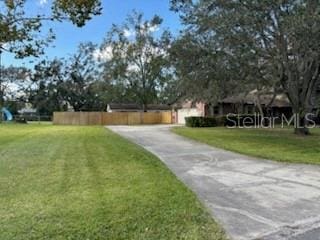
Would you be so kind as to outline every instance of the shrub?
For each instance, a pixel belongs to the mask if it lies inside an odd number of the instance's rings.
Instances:
[[[225,116],[218,116],[213,118],[217,119],[216,120],[217,127],[218,126],[226,126],[227,117]]]
[[[185,118],[186,122],[186,126],[189,127],[215,127],[217,126],[217,122],[215,118],[213,117],[187,117]]]
[[[186,126],[191,127],[215,127],[219,126],[236,127],[250,126],[261,125],[261,116],[254,114],[244,114],[240,115],[236,114],[229,114],[231,115],[227,115],[212,117],[187,117],[185,118],[186,122]],[[268,119],[265,119],[264,125],[268,125],[269,123]]]
[[[315,124],[320,125],[320,115],[313,115],[315,116],[311,117],[311,119]]]

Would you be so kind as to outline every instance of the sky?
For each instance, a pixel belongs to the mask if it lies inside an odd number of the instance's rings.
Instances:
[[[24,66],[29,67],[41,59],[45,58],[52,59],[56,57],[67,57],[76,51],[78,45],[82,42],[91,41],[98,44],[102,42],[106,34],[112,25],[113,23],[118,24],[122,24],[130,13],[134,10],[144,13],[145,19],[149,19],[156,14],[162,17],[164,21],[161,27],[164,28],[169,28],[174,34],[179,32],[181,27],[178,15],[170,10],[170,5],[169,0],[102,0],[103,6],[103,10],[102,15],[96,16],[83,27],[80,29],[68,22],[59,23],[45,22],[43,27],[44,32],[51,27],[56,35],[56,40],[51,45],[51,46],[45,49],[45,54],[38,59],[30,58],[26,58],[22,60],[16,60],[12,54],[4,53],[2,57],[2,61],[5,66],[13,65],[18,66]],[[45,12],[50,3],[51,0],[30,0],[27,10],[32,14],[36,14],[40,12]]]

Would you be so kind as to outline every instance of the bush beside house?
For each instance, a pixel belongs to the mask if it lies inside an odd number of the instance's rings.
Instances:
[[[217,122],[215,118],[213,117],[186,117],[185,119],[187,128],[188,127],[215,127],[217,126]]]
[[[261,123],[261,117],[257,115],[252,115],[248,114],[242,115],[238,115],[234,115],[211,117],[199,117],[195,116],[191,117],[187,117],[185,118],[187,127],[191,127],[195,128],[200,127],[212,127],[225,126],[229,127],[248,126],[252,126],[257,125]],[[269,123],[264,123],[267,124]]]

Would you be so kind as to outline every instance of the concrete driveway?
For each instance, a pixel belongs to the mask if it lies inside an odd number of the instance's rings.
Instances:
[[[189,140],[171,133],[168,126],[112,126],[108,128],[142,146],[157,156],[188,186],[197,194],[199,198],[210,210],[215,219],[223,226],[229,236],[234,240],[251,239],[263,239],[272,240],[276,239],[291,240],[320,240],[320,170],[319,166],[284,164],[265,160],[261,160],[222,150]]]

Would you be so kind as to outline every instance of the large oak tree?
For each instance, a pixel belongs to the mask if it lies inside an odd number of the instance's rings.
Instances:
[[[284,1],[272,0],[265,1],[257,0],[212,0],[208,1],[202,0],[198,1],[172,0],[172,8],[180,13],[183,22],[198,35],[210,34],[219,47],[219,51],[223,51],[229,59],[234,59],[240,64],[236,70],[239,74],[246,70],[244,76],[252,81],[258,81],[268,86],[279,83],[289,98],[295,115],[298,119],[300,126],[296,126],[295,133],[308,134],[307,123],[307,115],[311,112],[315,102],[315,93],[319,84],[320,64],[320,5],[318,0],[288,0]]]

